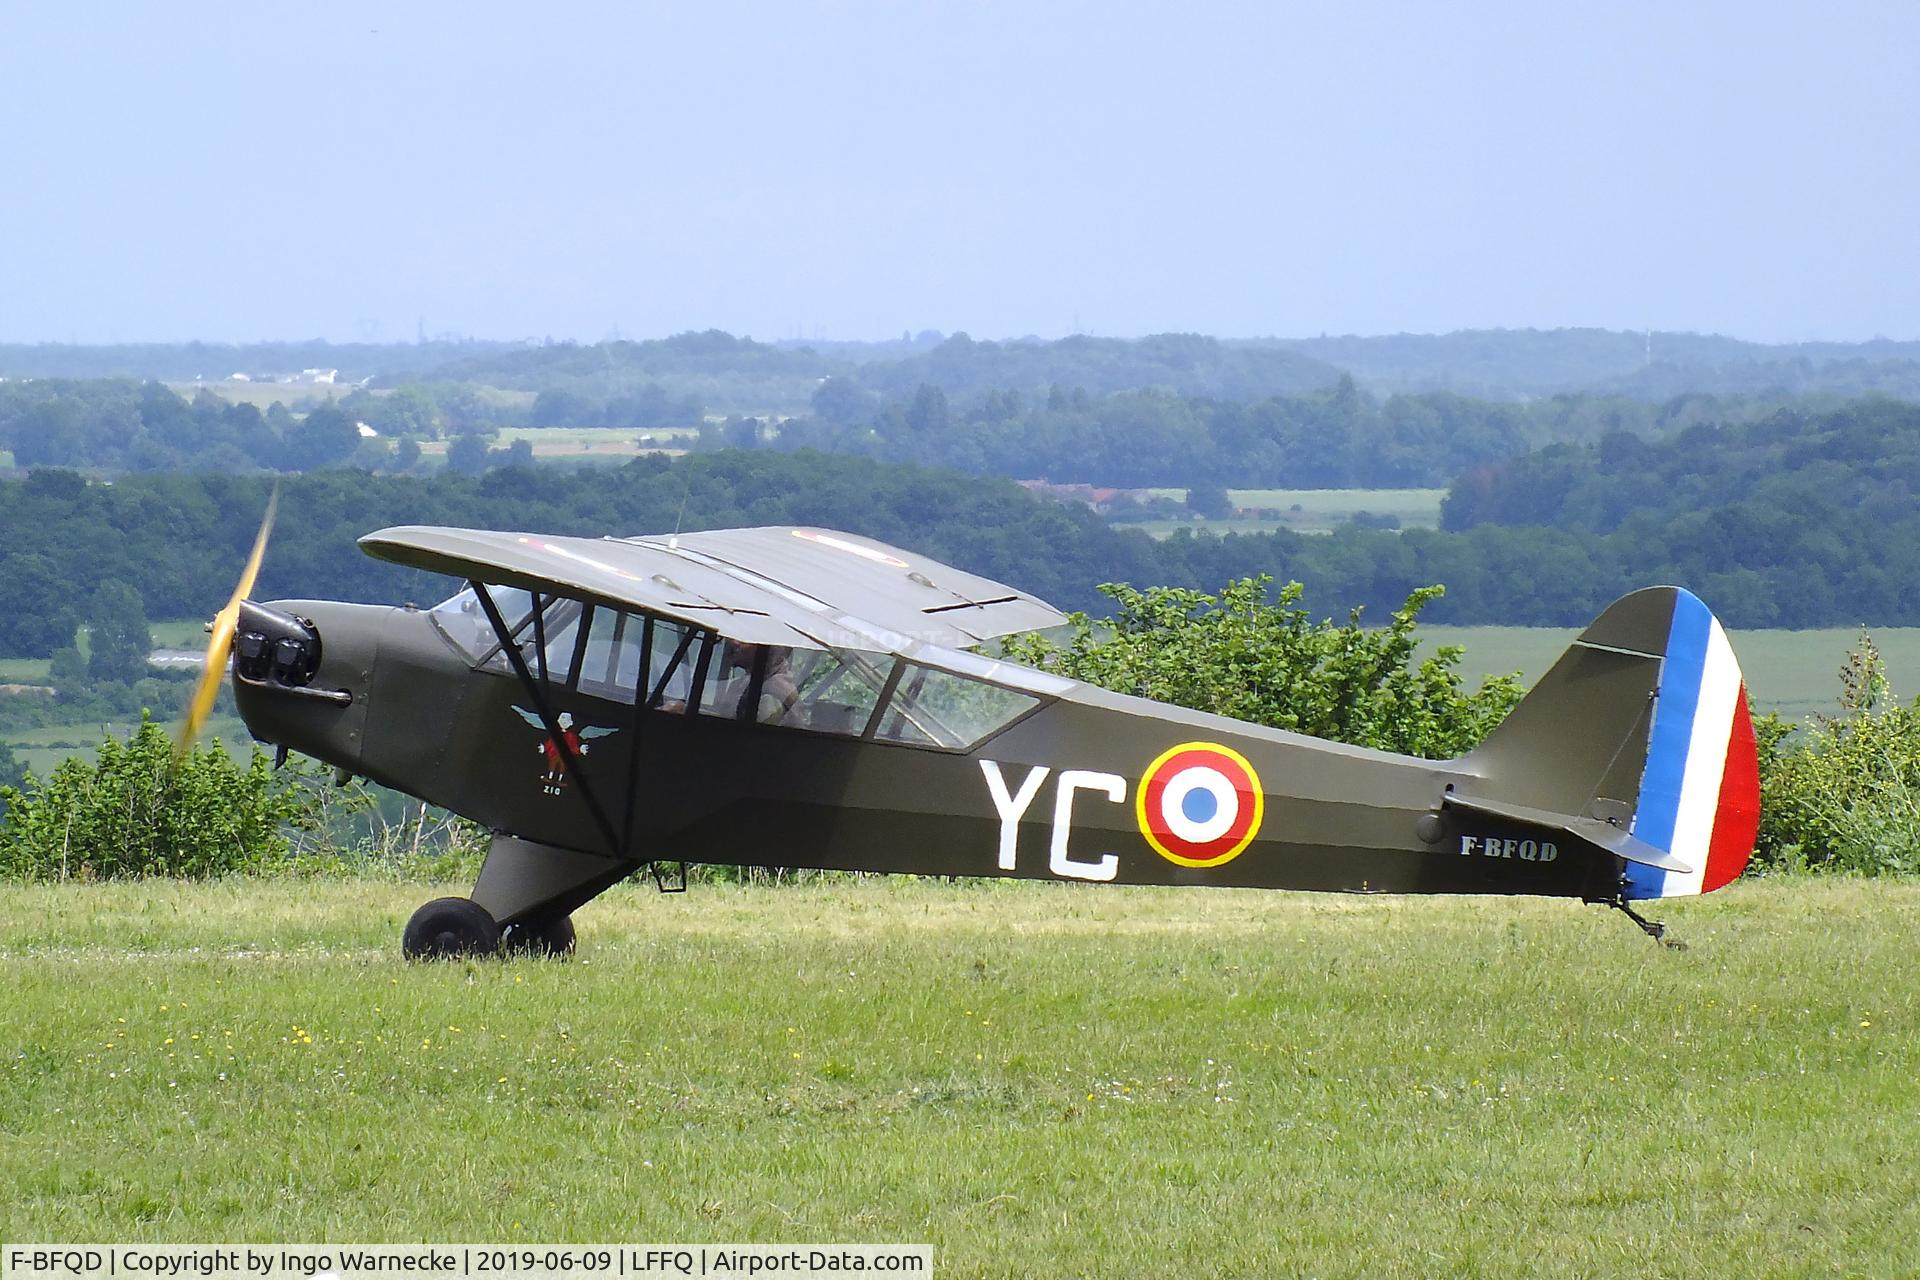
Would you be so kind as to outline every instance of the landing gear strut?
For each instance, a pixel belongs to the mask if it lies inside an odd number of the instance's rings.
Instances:
[[[427,902],[409,919],[403,934],[403,952],[408,960],[452,959],[495,954],[501,947],[501,929],[487,910],[468,898],[446,897]]]

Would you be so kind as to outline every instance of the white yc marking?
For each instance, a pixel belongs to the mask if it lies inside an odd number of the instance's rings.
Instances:
[[[1090,860],[1074,857],[1069,847],[1075,797],[1079,792],[1097,792],[1113,803],[1124,803],[1129,782],[1119,775],[1083,770],[1064,770],[1058,775],[1052,816],[1049,869],[1056,876],[1094,881],[1115,880],[1118,868],[1117,854],[1109,852]],[[1015,790],[1010,791],[999,762],[984,759],[979,762],[999,821],[998,866],[1003,871],[1016,871],[1018,826],[1052,771],[1047,766],[1032,766]]]
[[[990,795],[1000,820],[999,847],[999,869],[1011,871],[1016,868],[1018,822],[1030,806],[1051,770],[1045,766],[1037,766],[1031,769],[1017,792],[1010,795],[998,762],[982,759],[980,764],[986,779]]]
[[[1056,875],[1093,881],[1113,880],[1117,873],[1118,859],[1115,853],[1106,853],[1095,861],[1085,862],[1074,859],[1069,852],[1068,841],[1072,823],[1073,794],[1078,790],[1097,791],[1114,803],[1124,802],[1128,782],[1118,775],[1082,770],[1065,770],[1058,778],[1050,853],[1050,870]]]

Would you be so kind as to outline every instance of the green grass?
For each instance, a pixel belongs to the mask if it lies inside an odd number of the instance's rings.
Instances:
[[[1164,537],[1181,528],[1202,528],[1215,532],[1269,532],[1283,528],[1303,533],[1327,533],[1362,512],[1399,517],[1402,528],[1437,528],[1444,489],[1228,489],[1229,499],[1236,508],[1274,512],[1269,516],[1240,516],[1217,521],[1156,520],[1121,525],[1142,528],[1155,537]],[[1157,488],[1147,492],[1184,502],[1187,491],[1177,488]]]
[[[651,429],[621,428],[507,427],[501,428],[491,447],[503,448],[519,440],[528,441],[537,459],[584,461],[621,462],[647,453],[680,451],[685,449],[697,434],[696,427]],[[433,459],[445,456],[450,440],[422,441],[422,455]],[[636,442],[642,436],[650,436],[658,443],[642,448]]]
[[[195,650],[204,651],[208,643],[208,636],[206,630],[208,618],[190,618],[150,622],[149,628],[155,648]]]
[[[1838,673],[1860,635],[1856,629],[1841,628],[1803,631],[1763,630],[1732,632],[1729,636],[1758,709],[1777,711],[1790,720],[1837,709]],[[1475,683],[1484,675],[1522,671],[1528,684],[1538,680],[1578,634],[1578,629],[1432,626],[1422,625],[1419,630],[1427,645],[1462,644],[1467,650],[1460,668]],[[1909,699],[1920,692],[1920,628],[1889,628],[1871,633],[1887,662],[1895,693]]]
[[[106,724],[97,720],[7,731],[3,738],[19,760],[38,776],[45,779],[62,760],[73,757],[92,761],[106,732],[124,739],[138,727],[138,720],[120,719]],[[218,738],[229,753],[242,760],[248,757],[254,745],[243,721],[232,715],[216,715],[209,720],[204,736],[208,739]],[[171,728],[177,727],[181,713],[180,707],[159,710],[156,717]]]
[[[47,659],[17,658],[0,658],[0,683],[45,684],[51,662]]]
[[[1663,951],[1615,914],[1567,903],[870,881],[778,889],[619,890],[581,913],[578,960],[407,967],[395,955],[399,926],[429,888],[354,881],[0,888],[0,1239],[933,1241],[943,1275],[1691,1276],[1911,1275],[1920,1264],[1920,1165],[1911,1156],[1920,993],[1909,963],[1920,885],[1794,880],[1747,884],[1664,912],[1692,949]]]
[[[1378,515],[1398,515],[1408,527],[1438,527],[1440,502],[1446,497],[1447,489],[1229,489],[1229,498],[1237,507],[1288,510],[1298,505],[1304,513],[1336,520],[1350,518],[1355,512],[1366,511]]]

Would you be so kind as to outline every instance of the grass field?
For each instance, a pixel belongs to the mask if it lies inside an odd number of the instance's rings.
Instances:
[[[536,459],[608,462],[621,462],[650,453],[680,454],[698,433],[695,428],[638,429],[628,428],[510,427],[501,429],[492,444],[496,448],[503,448],[518,440],[528,440]],[[424,457],[444,457],[450,442],[446,439],[420,443]],[[653,438],[655,445],[641,446],[637,441],[643,436]]]
[[[1181,528],[1203,528],[1216,532],[1270,532],[1281,528],[1303,533],[1327,533],[1362,512],[1398,517],[1403,528],[1437,528],[1444,489],[1228,489],[1229,499],[1236,508],[1277,512],[1275,516],[1244,516],[1205,522],[1167,520],[1126,523],[1120,527],[1139,527],[1156,537],[1164,537]],[[1185,489],[1159,488],[1148,492],[1184,502]]]
[[[50,660],[29,658],[0,658],[0,683],[45,684],[50,666]]]
[[[1757,707],[1796,721],[1814,713],[1836,711],[1840,686],[1837,674],[1859,638],[1858,630],[1845,628],[1800,631],[1764,630],[1729,633]],[[1484,675],[1522,671],[1529,685],[1541,677],[1578,633],[1578,629],[1424,626],[1418,630],[1428,646],[1459,643],[1467,649],[1460,668],[1475,684]],[[1920,692],[1920,628],[1889,628],[1871,633],[1885,659],[1895,694],[1909,700]]]
[[[103,738],[109,733],[124,740],[139,727],[136,719],[117,719],[111,722],[89,721],[7,731],[3,737],[17,759],[38,776],[45,779],[61,761],[73,756],[92,761]],[[255,745],[242,720],[236,715],[217,715],[209,719],[203,737],[209,741],[216,738],[236,758],[245,760]],[[155,718],[171,732],[178,728],[184,707],[155,709]]]
[[[208,643],[207,618],[191,618],[155,621],[148,624],[155,648],[198,650],[204,652]]]
[[[426,886],[285,881],[0,888],[0,1239],[19,1240],[458,1240],[933,1241],[941,1275],[1434,1276],[1912,1275],[1920,1265],[1920,1163],[1913,1160],[1920,991],[1909,963],[1920,885],[1794,880],[1747,884],[1665,912],[1691,949],[1663,951],[1615,914],[1571,904],[869,880],[786,888],[699,888],[680,898],[623,888],[582,912],[578,960],[405,967],[395,938]]]

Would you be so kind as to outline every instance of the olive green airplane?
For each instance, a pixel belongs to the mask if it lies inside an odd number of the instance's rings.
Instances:
[[[428,901],[406,925],[402,950],[412,958],[573,949],[571,914],[612,885],[647,868],[663,889],[684,888],[688,862],[1135,884],[1397,893],[1541,895],[1619,906],[1657,938],[1635,902],[1716,890],[1745,869],[1760,814],[1756,751],[1742,679],[1723,629],[1696,597],[1674,586],[1639,590],[1612,604],[1477,750],[1440,762],[1348,746],[1108,691],[994,657],[998,638],[1062,624],[1063,614],[1024,592],[860,535],[783,526],[602,539],[433,527],[384,528],[359,540],[368,555],[464,580],[465,588],[434,608],[248,598],[268,534],[264,524],[239,588],[219,616],[183,741],[200,730],[229,661],[239,709],[254,737],[465,815],[495,833],[471,896]]]

